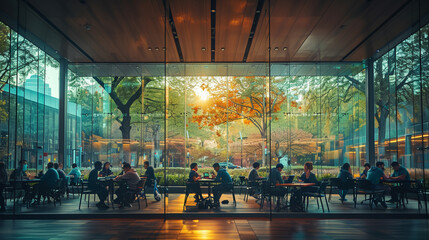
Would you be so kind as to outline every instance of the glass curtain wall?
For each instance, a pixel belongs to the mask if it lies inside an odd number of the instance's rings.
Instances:
[[[59,62],[34,45],[29,41],[2,23],[0,23],[2,45],[0,56],[1,66],[0,101],[0,120],[1,138],[0,157],[6,164],[8,169],[16,168],[21,160],[27,161],[30,175],[35,176],[39,171],[44,169],[47,162],[59,162],[58,153],[59,82]]]
[[[428,140],[429,127],[428,126],[428,82],[427,78],[428,74],[428,39],[429,25],[426,25],[394,47],[374,62],[375,90],[375,124],[376,156],[378,161],[384,161],[386,166],[390,166],[391,162],[396,161],[408,169],[413,179],[422,179],[424,176],[422,169],[428,169],[429,157],[428,152],[422,149],[429,145]]]

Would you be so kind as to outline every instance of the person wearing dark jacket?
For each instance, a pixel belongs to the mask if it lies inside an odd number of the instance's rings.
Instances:
[[[311,172],[313,169],[313,163],[311,162],[306,162],[304,165],[304,170],[303,174],[298,178],[305,183],[315,183],[316,185],[319,184],[315,174]],[[306,187],[301,191],[306,192],[316,192],[318,191],[318,187],[314,186],[309,186],[311,187]]]
[[[112,175],[113,175],[113,173],[110,168],[110,164],[109,162],[105,162],[103,166],[103,168],[100,172],[99,175],[102,177],[106,177]]]
[[[233,188],[233,184],[232,179],[227,170],[223,168],[221,170],[219,163],[215,163],[214,165],[213,163],[213,168],[217,173],[215,180],[216,182],[220,182],[220,184],[213,187],[214,203],[216,208],[220,206],[219,202],[220,198],[224,192],[226,192],[232,189]]]
[[[350,164],[348,163],[344,163],[340,170],[340,171],[337,177],[338,178],[340,179],[340,184],[346,185],[347,180],[352,179],[353,179],[351,172]],[[347,199],[345,198],[348,191],[349,190],[343,190],[339,189],[338,191],[341,198],[340,201],[347,201]]]
[[[107,209],[108,207],[104,202],[108,196],[108,192],[105,186],[98,181],[98,173],[102,168],[102,162],[98,161],[94,163],[94,169],[90,172],[88,180],[88,189],[92,190],[92,191],[96,192],[99,198],[100,202],[95,205],[100,209]]]
[[[201,176],[196,172],[198,171],[198,167],[197,163],[192,163],[190,166],[191,170],[189,174],[189,177],[187,181],[187,187],[191,190],[196,194],[195,196],[196,202],[203,200],[203,198],[201,188],[199,182],[197,181],[201,179]]]
[[[146,178],[146,184],[145,182],[146,187],[152,187],[152,184],[154,189],[153,188],[154,198],[158,201],[162,200],[161,199],[160,195],[157,188],[157,182],[154,173],[154,168],[149,165],[149,161],[145,161],[144,163],[144,167],[146,170],[145,174],[143,176],[147,177]]]

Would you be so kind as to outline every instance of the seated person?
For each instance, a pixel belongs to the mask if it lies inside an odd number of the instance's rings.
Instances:
[[[199,182],[197,181],[201,179],[201,176],[196,172],[198,171],[198,167],[197,163],[192,163],[190,166],[191,170],[189,174],[189,177],[187,181],[187,187],[193,192],[197,194],[195,196],[196,202],[203,200],[203,198]]]
[[[260,179],[260,178],[258,174],[258,169],[260,168],[260,164],[258,162],[254,162],[253,164],[253,168],[249,173],[248,178],[248,182],[254,182],[258,179]]]
[[[108,162],[104,163],[103,168],[100,172],[99,175],[101,177],[105,177],[113,175],[113,173],[110,168],[110,164],[111,163]]]
[[[161,201],[161,197],[159,193],[157,188],[157,184],[156,179],[154,173],[154,168],[149,165],[149,161],[145,161],[144,163],[144,167],[146,170],[145,174],[143,176],[147,177],[146,178],[145,186],[150,187],[154,186],[153,187],[154,197],[157,201]]]
[[[62,193],[65,193],[67,191],[68,194],[68,178],[67,178],[65,173],[62,169],[63,164],[61,163],[54,163],[54,169],[58,172],[59,178],[62,182],[61,185]]]
[[[57,171],[60,179],[66,179],[66,175],[64,171],[63,171],[61,167],[60,169],[60,164],[58,163],[54,163],[54,165],[53,165],[55,170]]]
[[[362,173],[360,174],[360,178],[362,179],[366,179],[368,170],[372,167],[370,165],[369,163],[365,163],[364,165],[364,169]]]
[[[78,184],[81,176],[81,173],[76,163],[73,163],[72,165],[72,169],[68,175],[70,176],[74,176],[71,179],[71,184],[75,184],[74,185]]]
[[[272,168],[268,178],[271,186],[275,186],[271,193],[275,196],[278,196],[278,204],[280,200],[280,199],[284,197],[287,192],[287,189],[281,186],[276,186],[276,184],[280,184],[284,183],[284,182],[281,176],[281,173],[284,167],[284,165],[280,163],[278,163],[275,168]]]
[[[123,167],[126,162],[125,161],[121,163],[121,169],[122,169],[124,168]],[[123,175],[124,173],[123,169],[122,171],[117,175]]]
[[[20,179],[28,179],[29,177],[26,172],[28,167],[27,162],[26,160],[21,160],[20,162],[19,160],[18,168],[17,168],[11,173],[10,178],[11,180]]]
[[[221,169],[219,163],[215,163],[214,165],[213,163],[213,168],[217,173],[217,177],[216,175],[215,181],[220,182],[222,183],[213,187],[214,201],[215,206],[218,207],[220,206],[219,201],[222,194],[232,189],[233,188],[233,184],[231,176],[229,174],[226,169]]]
[[[345,185],[349,179],[353,179],[352,173],[351,172],[351,168],[349,163],[344,163],[340,170],[340,171],[337,177],[338,178],[340,179],[340,184],[341,184]],[[341,190],[343,189],[339,189],[338,191],[341,198],[340,201],[347,201],[347,199],[345,197],[348,191],[347,189]]]
[[[310,172],[313,170],[313,163],[311,162],[306,162],[304,165],[304,172],[299,178],[302,182],[307,183],[315,183],[316,185],[319,183],[314,173]],[[308,187],[303,188],[303,191],[306,192],[316,192],[318,191],[318,187],[312,186]]]
[[[96,192],[100,201],[96,204],[97,208],[101,209],[105,209],[109,208],[104,202],[106,199],[108,195],[108,191],[105,186],[98,181],[98,173],[102,168],[102,164],[99,160],[94,163],[94,169],[89,173],[88,184],[88,189],[94,192]]]
[[[126,195],[128,189],[129,190],[133,191],[137,190],[137,186],[140,180],[140,178],[135,170],[127,163],[125,163],[123,167],[124,174],[116,177],[115,180],[120,180],[125,182],[127,184],[121,184],[119,188],[116,191],[117,198],[114,201],[114,203],[119,204],[121,204],[121,207],[131,207],[130,201]]]
[[[252,187],[252,192],[249,193],[249,195],[253,195],[254,197],[258,197],[258,195],[260,192],[259,188],[255,190],[256,192],[253,191],[253,188],[258,188],[258,182],[255,180],[262,178],[258,176],[258,171],[260,167],[260,163],[256,162],[254,162],[253,165],[253,169],[249,172],[248,179],[248,186]]]
[[[390,179],[404,181],[410,181],[410,177],[409,173],[406,168],[402,167],[398,162],[392,162],[391,165],[392,169],[393,167],[394,172],[391,174]],[[401,190],[401,187],[394,187],[391,189],[391,193],[392,199],[387,202],[397,202],[399,199],[399,194]],[[403,184],[402,187],[406,188],[410,186],[410,183],[408,182]]]
[[[387,178],[384,173],[384,163],[380,161],[376,163],[376,167],[371,167],[368,171],[368,173],[366,179],[371,182],[371,189],[374,190],[384,190],[384,194],[388,193],[391,189],[389,187],[380,183],[380,179],[382,179]],[[378,196],[374,201],[375,206],[379,201],[383,207],[387,209],[387,204],[383,201],[381,196]]]
[[[47,165],[48,170],[46,172],[40,179],[41,179],[39,184],[38,185],[38,203],[40,203],[40,197],[56,187],[57,181],[59,180],[59,176],[58,172],[54,169],[54,164],[50,161]]]

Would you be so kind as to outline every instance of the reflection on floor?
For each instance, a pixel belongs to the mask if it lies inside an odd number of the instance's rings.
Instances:
[[[361,239],[411,239],[415,240],[424,239],[429,239],[429,225],[428,220],[370,220],[366,219],[354,220],[347,219],[337,220],[303,219],[276,219],[272,221],[266,220],[230,220],[226,219],[194,220],[138,220],[111,219],[107,220],[8,220],[0,221],[0,239],[113,239],[221,239],[225,240],[230,239]]]
[[[270,205],[266,204],[262,210],[259,209],[259,204],[255,198],[250,197],[247,202],[243,201],[243,195],[236,194],[237,206],[233,206],[233,200],[231,194],[224,194],[221,200],[228,200],[229,204],[221,205],[221,209],[198,209],[192,196],[188,197],[188,202],[185,211],[183,207],[184,194],[169,194],[169,198],[164,198],[158,203],[152,196],[148,196],[148,207],[146,207],[144,201],[140,200],[141,208],[139,211],[137,203],[133,203],[131,208],[118,209],[117,207],[99,211],[95,205],[97,201],[91,196],[89,209],[86,201],[82,201],[82,205],[81,210],[78,210],[79,200],[79,196],[71,197],[63,200],[62,205],[54,207],[52,203],[28,208],[20,203],[16,204],[15,214],[20,215],[60,214],[69,215],[89,214],[106,215],[104,214],[125,215],[129,214],[138,215],[143,214],[164,215],[164,208],[166,213],[173,214],[199,215],[203,214],[207,217],[212,217],[218,215],[232,214],[232,217],[239,217],[240,214],[249,214],[244,217],[253,217],[252,214],[256,217],[263,217],[270,212]],[[325,214],[343,214],[343,217],[352,217],[353,214],[357,215],[362,214],[394,214],[411,215],[416,214],[425,215],[425,206],[423,201],[423,207],[419,212],[417,202],[410,199],[405,208],[396,208],[396,204],[388,204],[387,210],[380,207],[371,210],[367,203],[361,204],[361,200],[363,200],[363,196],[359,196],[357,208],[354,208],[354,204],[351,196],[348,202],[340,203],[338,195],[332,195],[331,201],[329,202],[330,212],[325,209]],[[308,217],[317,217],[310,214],[322,214],[322,208],[318,208],[315,200],[311,198],[308,212],[304,213],[293,213],[288,210],[283,210],[278,213],[274,211],[272,212],[276,215],[284,216],[293,214]],[[13,214],[13,203],[9,202],[6,214]],[[271,208],[274,209],[274,203]]]

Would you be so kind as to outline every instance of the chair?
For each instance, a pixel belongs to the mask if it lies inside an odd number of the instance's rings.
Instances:
[[[260,209],[263,209],[264,205],[264,201],[267,200],[267,201],[271,201],[271,197],[270,190],[271,187],[269,182],[264,180],[264,181],[261,182],[261,192],[260,205]]]
[[[79,211],[81,207],[82,199],[83,195],[85,195],[85,198],[88,197],[88,203],[87,207],[89,208],[90,196],[92,193],[94,196],[94,202],[95,200],[95,195],[97,194],[96,191],[90,190],[88,187],[88,181],[83,181],[81,185],[81,192],[79,206]],[[86,189],[85,187],[86,185]]]
[[[246,178],[246,185],[244,198],[243,200],[247,202],[248,200],[248,196],[256,190],[258,189],[258,182],[252,181],[249,182]]]
[[[147,199],[144,186],[145,186],[146,179],[144,178],[142,178],[137,184],[137,188],[134,190],[128,190],[128,192],[132,194],[137,201],[138,203],[138,209],[141,209],[140,202],[140,197],[144,197],[145,203],[146,203],[146,207],[148,206],[147,201]]]
[[[319,201],[322,208],[323,213],[324,211],[324,207],[323,203],[322,198],[325,198],[325,202],[329,213],[330,210],[326,195],[326,187],[328,186],[329,182],[325,180],[321,182],[319,187],[318,188],[317,192],[303,192],[304,202],[306,198],[307,200],[307,202],[306,207],[308,211],[309,199],[311,197],[317,198],[316,199],[318,205],[319,207]]]
[[[193,183],[189,182],[186,182],[185,195],[185,197],[183,207],[183,211],[187,210],[186,209],[186,205],[187,199],[189,195],[189,194],[194,193],[196,194],[196,192],[192,189],[191,184]]]
[[[404,188],[404,196],[406,200],[407,205],[408,203],[408,193],[414,194],[417,196],[418,204],[418,208],[419,210],[423,207],[421,202],[421,198],[424,199],[424,194],[423,181],[421,178],[420,180],[416,180],[415,184],[413,184],[409,187],[408,188]]]
[[[329,193],[329,197],[328,199],[330,202],[331,198],[332,191],[335,187],[338,191],[338,187],[340,183],[340,179],[338,178],[330,178],[329,181],[330,190]]]
[[[243,186],[247,186],[247,178],[244,176],[239,176],[239,180],[238,184],[240,187],[240,194],[241,196]]]
[[[69,187],[68,185],[69,189],[71,189],[72,195],[74,199],[75,192],[78,191],[81,184],[83,180],[82,179],[83,176],[80,177],[76,183],[74,180],[74,175],[70,175],[70,179],[71,179]]]
[[[354,180],[352,179],[348,179],[344,182],[340,181],[338,185],[338,190],[342,190],[344,191],[352,189],[353,193],[353,201],[356,202],[355,193],[356,189],[356,185]],[[343,203],[343,199],[341,199],[342,204]]]
[[[377,195],[382,195],[382,199],[384,202],[384,190],[373,190],[372,187],[372,183],[369,181],[365,179],[360,179],[362,180],[357,180],[356,185],[355,199],[357,199],[357,194],[359,193],[367,195],[369,195],[369,203],[370,209],[372,209],[372,205],[376,202],[375,201]],[[355,201],[355,209],[356,207],[356,202],[358,201]]]

